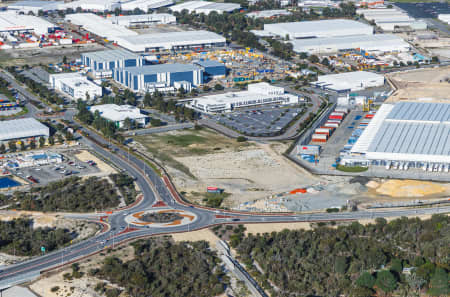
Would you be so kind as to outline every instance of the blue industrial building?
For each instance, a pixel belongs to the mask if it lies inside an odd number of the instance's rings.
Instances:
[[[150,65],[139,67],[134,67],[118,68],[114,69],[112,75],[113,79],[125,86],[135,91],[145,91],[156,85],[174,86],[174,83],[181,82],[190,84],[196,86],[203,83],[203,69],[195,65],[174,63],[176,64],[164,64]]]
[[[82,62],[85,66],[90,68],[91,70],[100,72],[112,70],[116,68],[143,66],[143,57],[134,53],[121,49],[115,50],[109,50],[93,52],[83,53],[81,55]]]
[[[194,62],[194,64],[200,66],[204,70],[204,74],[208,77],[211,77],[226,76],[226,68],[224,64],[220,62],[213,60],[199,60],[201,61]]]

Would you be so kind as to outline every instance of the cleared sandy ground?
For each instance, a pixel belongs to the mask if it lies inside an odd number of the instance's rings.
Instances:
[[[450,78],[450,67],[441,67],[437,68],[430,68],[414,70],[404,72],[388,74],[387,75],[396,86],[398,89],[386,102],[396,102],[400,100],[410,100],[424,98],[431,98],[435,100],[441,100],[450,101],[450,84],[448,81]]]
[[[79,297],[104,297],[94,291],[96,283],[103,281],[87,275],[90,269],[97,268],[102,265],[104,258],[112,255],[110,254],[102,255],[98,254],[80,263],[80,271],[84,272],[84,276],[78,279],[66,280],[63,277],[64,274],[73,272],[70,266],[62,271],[44,276],[40,279],[36,281],[28,287],[41,296],[50,297],[60,297],[64,296]],[[134,247],[125,245],[113,254],[125,262],[134,258]],[[60,289],[56,292],[51,292],[51,289],[56,286]]]
[[[235,206],[241,203],[258,199],[282,192],[292,190],[298,187],[305,186],[319,181],[319,179],[311,175],[301,168],[291,163],[279,154],[278,149],[282,150],[286,149],[285,145],[279,144],[274,147],[274,145],[262,144],[255,143],[254,145],[245,150],[223,152],[199,156],[191,156],[175,158],[181,163],[188,167],[197,180],[194,180],[184,175],[174,174],[174,182],[179,190],[187,193],[187,198],[196,199],[188,194],[192,192],[205,192],[207,186],[215,186],[224,189],[226,192],[232,194],[223,202],[228,206]]]
[[[251,233],[252,234],[256,234],[261,233],[259,234],[274,232],[280,232],[285,229],[292,230],[299,230],[297,229],[310,230],[311,228],[310,223],[304,222],[295,222],[293,223],[278,223],[256,224],[244,224],[244,225],[246,229],[245,234],[247,235]]]
[[[74,156],[82,162],[86,162],[90,160],[94,161],[97,165],[96,165],[98,169],[102,172],[93,174],[90,176],[100,176],[109,175],[115,173],[117,173],[117,171],[107,164],[88,151],[84,150]]]
[[[180,233],[175,233],[171,235],[173,239],[175,242],[188,241],[201,241],[201,240],[205,241],[209,243],[210,247],[214,248],[216,246],[216,242],[220,239],[209,229],[202,229],[202,230]]]

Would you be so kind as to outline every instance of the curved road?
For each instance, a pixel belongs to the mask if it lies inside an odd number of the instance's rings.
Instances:
[[[182,232],[209,227],[215,224],[232,223],[258,223],[312,221],[353,220],[382,217],[404,216],[450,212],[450,206],[438,208],[429,208],[371,211],[363,211],[340,213],[292,214],[255,214],[203,208],[181,203],[171,193],[161,177],[142,161],[131,154],[114,145],[110,146],[111,151],[103,148],[96,143],[82,136],[79,141],[91,147],[94,151],[124,170],[135,179],[143,194],[143,199],[137,204],[128,209],[120,210],[111,214],[76,214],[67,216],[93,220],[100,223],[100,219],[107,217],[108,224],[104,224],[106,229],[96,236],[53,252],[4,268],[0,272],[0,290],[23,281],[27,281],[30,274],[48,270],[82,259],[120,242],[138,238],[167,233]],[[139,227],[128,229],[125,219],[127,214],[142,211],[150,208],[158,200],[164,201],[170,207],[181,210],[186,210],[196,215],[197,219],[189,224],[163,228],[155,228]],[[91,131],[87,132],[99,143],[107,144],[106,140]]]

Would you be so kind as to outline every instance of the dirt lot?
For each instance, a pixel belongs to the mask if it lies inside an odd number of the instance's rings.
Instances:
[[[64,296],[79,297],[98,297],[103,296],[96,293],[94,289],[97,283],[102,281],[98,279],[87,275],[90,269],[97,268],[102,265],[104,258],[113,254],[104,253],[95,255],[80,263],[80,270],[84,273],[83,277],[70,280],[64,279],[63,275],[72,272],[70,266],[62,271],[45,276],[31,284],[29,288],[41,296],[50,297],[60,297]],[[118,257],[124,262],[133,259],[134,249],[132,246],[124,245],[114,252],[114,256]],[[52,292],[52,288],[59,287],[59,290]]]
[[[100,176],[106,176],[111,174],[116,173],[116,170],[98,158],[88,151],[84,150],[74,156],[79,160],[83,162],[86,162],[90,160],[94,161],[97,165],[96,165],[99,170],[100,168],[100,173],[93,174],[91,175]]]
[[[45,48],[1,50],[0,54],[0,65],[4,67],[9,66],[32,65],[56,63],[62,62],[64,56],[66,56],[69,61],[80,58],[81,52],[99,50],[104,49],[104,47],[98,44],[84,44],[86,45],[49,47]]]
[[[215,186],[224,189],[226,193],[231,194],[224,201],[224,206],[235,206],[243,202],[261,198],[277,193],[294,189],[296,187],[318,181],[318,178],[313,177],[302,169],[296,166],[281,156],[281,152],[287,148],[287,144],[264,144],[252,142],[246,142],[240,143],[207,129],[201,131],[189,130],[171,132],[148,136],[136,137],[136,141],[142,143],[155,158],[163,162],[173,179],[178,190],[184,194],[187,198],[200,203],[208,186]]]
[[[450,67],[441,67],[439,68],[431,68],[415,70],[399,73],[395,73],[387,75],[398,88],[398,90],[385,102],[396,102],[400,100],[406,100],[424,98],[432,98],[438,100],[449,100],[450,89],[450,85],[449,81],[450,77]]]

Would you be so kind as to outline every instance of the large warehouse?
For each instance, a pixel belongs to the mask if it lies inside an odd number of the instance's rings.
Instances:
[[[116,81],[129,88],[135,91],[146,91],[152,88],[156,84],[164,84],[168,86],[172,86],[177,82],[184,82],[194,86],[199,85],[203,83],[203,69],[198,66],[186,64],[181,64],[175,63],[173,64],[161,64],[138,67],[118,68],[114,69],[113,73],[113,77]]]
[[[56,1],[31,0],[26,0],[28,1],[19,1],[8,5],[8,11],[27,14],[31,12],[36,15],[41,11],[45,12],[46,11],[50,11],[57,10],[59,6],[62,2]]]
[[[25,118],[23,119],[16,119],[12,120],[0,121],[0,142],[7,142],[11,140],[18,141],[20,140],[25,141],[42,136],[47,138],[50,134],[49,128],[33,118]]]
[[[39,17],[27,15],[11,13],[0,13],[0,32],[32,32],[34,31],[37,35],[48,34],[48,30],[57,26]]]
[[[389,34],[376,34],[374,35],[359,35],[340,37],[330,37],[320,38],[300,39],[292,40],[293,50],[298,53],[303,52],[311,54],[317,54],[332,53],[342,51],[347,51],[350,49],[359,49],[371,53],[402,52],[406,52],[410,50],[410,45],[401,38],[395,35]]]
[[[112,70],[115,68],[119,68],[141,66],[143,65],[143,60],[142,56],[133,53],[122,49],[115,50],[107,50],[94,52],[82,53],[81,56],[82,62],[87,68],[91,70],[96,77],[112,77]]]
[[[181,12],[186,9],[190,13],[195,11],[197,14],[203,13],[207,15],[213,11],[221,14],[225,12],[231,12],[237,9],[239,9],[242,7],[238,4],[234,3],[220,3],[216,2],[198,1],[190,1],[179,4],[170,7],[171,10],[175,12]]]
[[[385,80],[383,75],[380,75],[375,73],[363,71],[357,71],[353,72],[349,72],[336,74],[324,75],[318,76],[318,80],[311,83],[317,87],[338,92],[347,92],[363,90],[363,89],[371,87],[375,87],[384,85]]]
[[[88,108],[92,113],[99,112],[100,116],[114,123],[116,127],[120,128],[124,127],[124,123],[127,118],[133,122],[139,127],[145,126],[147,121],[148,117],[140,112],[139,108],[129,105],[104,104],[105,105],[95,105]]]
[[[288,37],[289,39],[308,38],[333,37],[355,35],[373,35],[373,28],[369,25],[357,21],[342,19],[337,19],[335,20],[326,20],[312,21],[294,22],[271,24],[264,24],[264,31],[278,36],[284,38]]]
[[[160,24],[165,24],[176,23],[176,17],[170,14],[164,13],[156,13],[152,14],[128,15],[111,16],[106,19],[115,24],[127,27],[135,27],[151,25]]]
[[[139,34],[125,27],[115,24],[105,18],[99,16],[92,13],[77,13],[75,14],[70,14],[66,15],[65,19],[75,25],[82,26],[86,30],[98,36],[112,41],[116,41],[118,36],[136,36]]]
[[[121,4],[121,9],[124,10],[133,10],[138,9],[142,10],[146,12],[150,9],[155,9],[171,5],[176,1],[173,0],[133,0],[129,1],[123,2]]]
[[[384,31],[388,31],[389,32],[393,31],[397,28],[401,28],[406,27],[410,28],[414,30],[423,30],[427,29],[427,24],[423,21],[417,20],[411,17],[406,13],[396,8],[378,8],[376,9],[358,9],[356,12],[357,14],[362,15],[369,21],[373,21],[380,28]]]
[[[410,102],[405,101],[394,104],[383,104],[351,150],[352,155],[342,159],[342,165],[377,165],[405,169],[413,167],[431,171],[448,171],[450,163],[450,104],[446,103],[420,102]]]
[[[185,49],[197,47],[207,47],[224,46],[226,42],[225,38],[215,33],[207,31],[201,30],[197,31],[192,31],[170,32],[164,33],[146,34],[134,36],[125,36],[117,37],[116,40],[119,45],[133,52],[145,52],[155,50],[170,50]]]
[[[299,101],[299,97],[292,94],[286,94],[284,88],[272,86],[265,82],[248,84],[248,91],[233,92],[194,98],[188,106],[198,111],[206,113],[218,113],[229,112],[237,108],[259,105],[272,104],[276,103],[279,104],[297,104]]]

